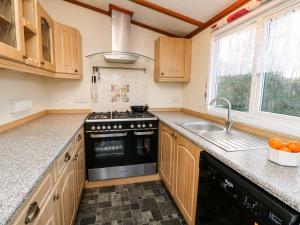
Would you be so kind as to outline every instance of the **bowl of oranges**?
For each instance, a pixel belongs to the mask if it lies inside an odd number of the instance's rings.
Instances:
[[[289,166],[294,167],[299,166],[300,162],[300,142],[296,141],[290,141],[286,143],[281,140],[277,138],[271,138],[269,141],[268,155],[268,159],[271,161],[284,166]]]

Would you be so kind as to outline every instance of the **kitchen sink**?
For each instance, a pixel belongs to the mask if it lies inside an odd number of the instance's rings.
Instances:
[[[178,125],[190,131],[204,139],[221,148],[226,151],[239,151],[252,150],[263,149],[267,148],[266,142],[256,137],[251,136],[240,132],[234,131],[226,132],[225,128],[216,124],[204,121],[197,122],[189,122],[185,123],[179,122]]]
[[[180,126],[184,127],[184,128],[193,132],[205,132],[220,131],[224,131],[224,128],[222,127],[209,122],[191,122],[187,123],[179,123]]]

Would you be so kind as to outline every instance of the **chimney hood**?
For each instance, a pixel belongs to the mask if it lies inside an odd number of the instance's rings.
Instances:
[[[131,12],[113,5],[110,5],[110,10],[112,29],[112,47],[111,51],[97,53],[86,56],[88,58],[98,65],[102,65],[106,67],[111,63],[118,64],[148,64],[149,61],[155,61],[152,58],[139,54],[131,52],[130,46],[131,38],[131,23],[132,13]],[[133,66],[128,65],[130,69]]]
[[[118,63],[123,63],[128,64],[135,63],[136,61],[139,57],[131,53],[130,52],[130,46],[131,24],[131,15],[126,13],[121,12],[114,9],[111,9],[112,29],[112,52],[108,53],[104,53],[104,58],[107,62]]]

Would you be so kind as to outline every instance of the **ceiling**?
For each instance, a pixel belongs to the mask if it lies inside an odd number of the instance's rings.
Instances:
[[[109,4],[112,4],[122,8],[133,12],[132,20],[145,27],[172,36],[189,37],[202,28],[209,26],[212,18],[217,18],[221,14],[230,10],[232,11],[241,5],[247,2],[247,0],[209,0],[211,1],[203,0],[64,0],[76,4],[79,2],[83,6],[87,8],[87,6],[92,6],[103,10],[104,14],[109,11]]]

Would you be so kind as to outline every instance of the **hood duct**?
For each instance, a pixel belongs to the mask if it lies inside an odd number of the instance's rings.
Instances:
[[[130,53],[130,47],[131,25],[131,15],[117,11],[117,10],[112,9],[111,11],[112,25],[112,52],[106,53],[103,54],[104,58],[107,62],[116,63],[130,64],[135,63],[139,56],[138,56],[134,54]]]

